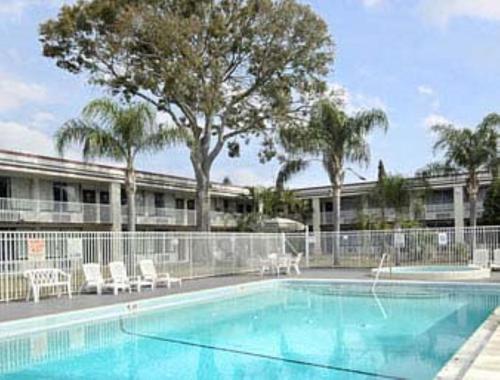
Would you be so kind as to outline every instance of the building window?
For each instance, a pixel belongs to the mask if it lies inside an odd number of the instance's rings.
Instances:
[[[185,203],[184,199],[179,199],[179,198],[175,200],[175,205],[176,209],[184,209],[184,203]]]
[[[237,213],[243,214],[245,209],[245,208],[244,204],[239,203],[238,205],[237,203]]]
[[[127,194],[126,193],[125,189],[122,188],[121,191],[121,205],[124,206],[128,204]]]
[[[101,191],[100,194],[100,204],[106,204],[106,205],[110,203],[110,199],[109,192],[107,191]]]
[[[6,177],[0,177],[0,198],[10,198],[11,196],[11,185],[10,178]]]
[[[155,208],[160,209],[165,208],[165,201],[164,194],[162,193],[155,193],[154,196],[154,202]]]
[[[68,185],[65,183],[59,182],[57,182],[53,184],[53,200],[56,202],[68,202]]]
[[[246,212],[248,213],[252,213],[252,206],[251,204],[247,204],[246,207]]]
[[[228,212],[229,210],[229,201],[225,199],[223,201],[223,206],[224,212]]]
[[[333,210],[333,203],[331,202],[325,202],[324,205],[324,211],[327,212],[332,212]]]
[[[191,199],[192,200],[187,200],[187,209],[190,210],[194,210],[195,208],[195,201]]]

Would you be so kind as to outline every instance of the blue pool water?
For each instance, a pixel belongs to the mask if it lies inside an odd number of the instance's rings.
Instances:
[[[440,369],[500,303],[500,291],[496,288],[401,285],[379,285],[375,298],[367,284],[284,282],[276,286],[244,292],[235,292],[234,296],[205,302],[135,314],[125,317],[55,329],[0,341],[0,379],[277,379],[366,379],[383,378],[432,379]]]

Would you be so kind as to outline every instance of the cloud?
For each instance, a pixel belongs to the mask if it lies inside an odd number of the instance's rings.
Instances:
[[[430,129],[433,126],[439,124],[453,124],[450,120],[443,116],[438,114],[430,114],[425,118],[423,123],[426,128],[426,129]]]
[[[0,149],[13,150],[45,155],[56,155],[52,138],[47,134],[32,126],[31,126],[9,121],[5,122],[0,121],[0,130],[2,137],[0,140]]]
[[[381,98],[377,96],[373,96],[360,92],[351,92],[341,85],[337,83],[330,84],[330,93],[335,97],[336,101],[339,101],[345,108],[346,112],[350,114],[363,110],[376,108],[387,112],[388,108],[385,102]]]
[[[362,0],[364,6],[369,8],[377,6],[379,6],[385,1],[383,0]]]
[[[42,102],[48,99],[47,92],[45,87],[35,83],[28,83],[13,78],[3,73],[0,73],[0,111],[4,111],[17,108],[26,103],[35,102]]]
[[[479,19],[491,21],[500,21],[500,1],[496,0],[423,0],[421,7],[422,14],[424,18],[432,23],[443,27],[447,25],[449,21],[455,18],[464,18]]]
[[[419,85],[417,88],[417,90],[420,94],[425,95],[431,96],[434,95],[434,91],[430,86],[426,85]]]
[[[440,107],[440,101],[438,95],[434,89],[430,86],[425,84],[422,84],[417,87],[417,91],[419,94],[428,98],[431,100],[431,106],[433,111],[437,111]]]
[[[4,15],[16,18],[18,18],[24,14],[25,12],[34,7],[44,6],[45,7],[59,7],[64,4],[74,2],[74,0],[2,0],[0,3],[0,15]]]

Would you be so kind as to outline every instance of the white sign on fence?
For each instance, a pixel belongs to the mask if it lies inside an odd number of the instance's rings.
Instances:
[[[442,232],[438,233],[438,243],[440,246],[444,246],[448,244],[448,236],[445,232]]]
[[[395,233],[394,236],[394,245],[401,248],[405,246],[405,235],[402,233]]]
[[[83,253],[82,240],[81,238],[68,238],[67,241],[67,250],[68,258],[77,259],[79,259],[83,257]]]

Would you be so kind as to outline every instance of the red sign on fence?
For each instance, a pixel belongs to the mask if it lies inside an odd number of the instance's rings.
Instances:
[[[28,255],[28,259],[31,260],[43,260],[45,257],[45,240],[43,239],[28,239],[27,241]]]

